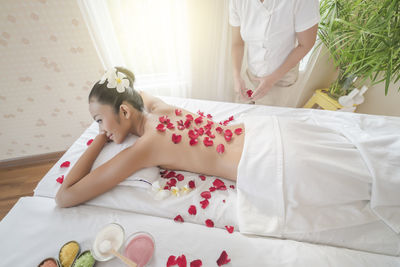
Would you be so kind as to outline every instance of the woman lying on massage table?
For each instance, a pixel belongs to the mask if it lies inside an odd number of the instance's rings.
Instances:
[[[244,129],[243,124],[232,126],[225,126],[213,123],[211,119],[169,105],[157,98],[142,92],[138,92],[133,88],[134,76],[130,71],[123,68],[109,70],[102,79],[94,85],[89,95],[89,109],[93,118],[99,125],[100,132],[88,148],[72,168],[58,192],[56,198],[57,206],[64,207],[73,206],[87,201],[109,190],[135,172],[146,167],[159,166],[167,169],[182,170],[236,180],[237,170],[244,144]],[[118,144],[123,142],[129,133],[140,137],[132,146],[122,151],[109,161],[91,172],[93,163],[106,143],[112,141]]]

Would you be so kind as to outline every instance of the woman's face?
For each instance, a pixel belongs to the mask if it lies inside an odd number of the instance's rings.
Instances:
[[[96,101],[90,101],[89,106],[89,110],[94,120],[98,123],[99,127],[99,132],[104,131],[109,139],[118,144],[122,143],[125,138],[129,132],[128,127],[124,127],[124,123],[121,123],[121,119],[119,115],[115,114],[113,108],[109,105],[101,104]]]

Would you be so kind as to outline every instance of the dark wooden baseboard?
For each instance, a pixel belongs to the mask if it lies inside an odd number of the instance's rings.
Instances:
[[[43,154],[24,157],[14,158],[12,159],[0,160],[0,169],[8,168],[12,167],[25,166],[40,164],[56,161],[61,158],[61,156],[67,151],[58,151],[60,152],[55,152]]]

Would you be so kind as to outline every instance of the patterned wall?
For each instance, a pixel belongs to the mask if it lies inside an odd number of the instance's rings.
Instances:
[[[76,1],[68,0],[2,0],[0,12],[0,161],[66,150],[92,121],[88,111],[87,96],[91,87],[104,71],[92,42]]]

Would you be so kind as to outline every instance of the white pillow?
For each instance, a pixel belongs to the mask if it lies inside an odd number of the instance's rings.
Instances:
[[[155,181],[159,178],[159,171],[160,171],[158,167],[148,167],[150,168],[145,168],[138,171],[134,173],[126,179],[119,184],[120,185],[139,187],[143,187],[147,188]],[[128,135],[122,144],[117,144],[113,142],[108,143],[104,146],[102,150],[93,164],[92,169],[93,170],[112,158],[118,153],[128,147],[132,145],[139,137],[132,135]]]

